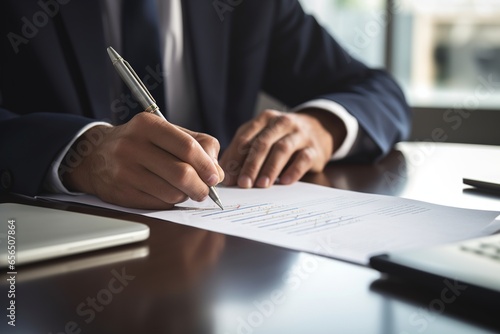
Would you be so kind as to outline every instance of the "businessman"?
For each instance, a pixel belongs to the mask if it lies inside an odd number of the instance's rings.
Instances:
[[[139,208],[167,208],[188,198],[200,201],[208,196],[208,187],[221,182],[231,186],[267,188],[276,182],[287,184],[295,182],[308,172],[320,172],[330,160],[350,159],[361,161],[371,161],[386,154],[394,144],[409,135],[410,113],[401,90],[386,72],[369,68],[350,56],[312,17],[305,14],[296,0],[253,1],[173,0],[160,1],[150,0],[41,0],[37,2],[7,0],[0,3],[0,173],[2,190],[30,195],[45,191],[91,193],[110,203]],[[157,101],[169,122],[141,111],[114,71],[106,53],[107,45],[112,45],[129,61]],[[254,117],[255,99],[262,90],[291,108],[291,112],[267,110]],[[224,151],[219,162],[219,150]]]

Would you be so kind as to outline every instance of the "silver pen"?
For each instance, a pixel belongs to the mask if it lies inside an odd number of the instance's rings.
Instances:
[[[124,60],[112,47],[108,47],[107,50],[109,56],[115,68],[120,76],[131,91],[134,97],[140,104],[144,111],[152,113],[166,120],[162,113],[160,112],[159,108],[154,99],[143,83],[127,61]],[[223,210],[224,210],[223,206],[217,193],[215,187],[211,186],[209,188],[209,197]]]

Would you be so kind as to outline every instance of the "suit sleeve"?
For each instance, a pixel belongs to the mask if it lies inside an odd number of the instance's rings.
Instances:
[[[23,37],[23,17],[39,5],[30,2],[2,1],[0,5],[0,33],[3,37],[0,41],[0,192],[11,192],[34,196],[42,190],[45,177],[57,155],[85,125],[95,120],[83,117],[79,110],[70,110],[71,105],[76,105],[73,90],[61,91],[71,76],[64,63],[59,62],[62,58],[61,54],[55,51],[58,39],[54,26],[54,20],[50,20],[45,27],[40,28],[36,37],[28,39]],[[57,83],[50,81],[55,77],[64,74],[65,79]],[[18,45],[9,37],[11,33],[23,42]],[[54,61],[50,69],[47,65],[47,58]],[[57,94],[65,97],[59,100]],[[42,48],[45,52],[40,52]]]
[[[366,148],[361,148],[353,158],[357,160],[370,161],[387,154],[396,142],[406,139],[410,133],[411,123],[411,112],[399,87],[391,76],[383,70],[369,68],[348,54],[316,21],[313,17],[304,13],[297,0],[283,0],[275,2],[275,20],[266,74],[263,84],[265,91],[291,107],[315,99],[327,99],[338,103],[357,119],[362,131],[374,145],[370,145]]]
[[[34,113],[21,116],[0,107],[0,192],[13,192],[33,196],[41,191],[45,177],[60,150],[64,148],[81,128],[93,120],[73,115],[50,113]]]

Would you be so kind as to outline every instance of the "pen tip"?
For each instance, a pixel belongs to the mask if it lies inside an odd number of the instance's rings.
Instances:
[[[224,210],[223,206],[217,193],[215,189],[215,187],[211,186],[213,187],[209,187],[209,196],[218,207],[222,210]]]
[[[113,62],[122,57],[118,54],[111,46],[107,48],[107,52],[110,58]]]

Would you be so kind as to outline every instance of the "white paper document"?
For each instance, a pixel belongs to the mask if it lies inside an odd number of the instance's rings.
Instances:
[[[500,229],[500,221],[495,219],[500,212],[473,210],[449,207],[389,196],[360,193],[336,189],[299,182],[293,185],[286,186],[276,185],[268,189],[245,189],[218,187],[218,191],[225,210],[220,210],[210,199],[201,203],[189,201],[177,205],[175,209],[166,211],[155,211],[133,210],[105,203],[91,196],[50,195],[42,198],[75,202],[139,214],[164,220],[240,237],[362,264],[367,264],[370,256],[395,250],[424,247],[467,239],[491,234]]]

